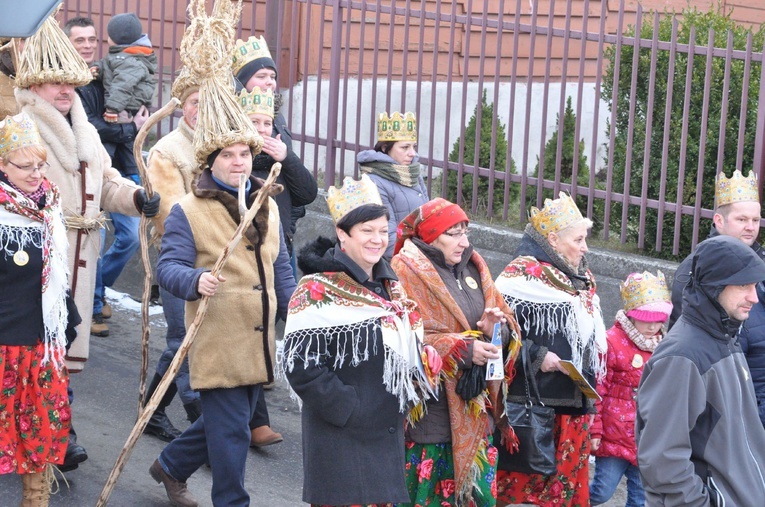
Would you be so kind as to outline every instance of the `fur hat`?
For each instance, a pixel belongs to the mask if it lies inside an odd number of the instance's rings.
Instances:
[[[218,150],[237,144],[246,144],[251,147],[254,155],[260,152],[264,142],[238,103],[234,94],[230,55],[234,46],[236,28],[241,12],[241,1],[220,0],[216,2],[210,15],[205,12],[205,0],[191,0],[188,9],[190,23],[184,35],[180,48],[182,62],[189,69],[190,77],[199,83],[199,107],[193,145],[197,162],[202,167],[207,165],[209,156]]]
[[[107,26],[107,32],[109,37],[116,45],[130,45],[142,37],[142,25],[136,14],[132,13],[123,13],[112,17]]]
[[[48,83],[65,83],[77,87],[85,85],[93,79],[87,64],[78,53],[55,19],[55,13],[45,21],[37,32],[26,40],[24,47],[19,56],[16,76],[14,84],[18,88],[29,88],[30,86]]]

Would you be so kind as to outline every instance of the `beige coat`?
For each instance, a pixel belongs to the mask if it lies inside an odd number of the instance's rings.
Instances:
[[[0,71],[0,120],[3,120],[7,116],[12,116],[18,113],[18,106],[14,94],[14,80]]]
[[[182,117],[176,129],[159,140],[149,152],[147,174],[154,191],[158,192],[161,197],[159,214],[151,220],[156,232],[160,237],[164,232],[164,222],[173,206],[184,196],[190,192],[196,165],[192,143],[194,132]]]
[[[138,212],[134,200],[134,195],[138,187],[130,180],[123,178],[117,170],[111,167],[111,161],[101,142],[96,129],[89,123],[79,97],[74,93],[74,102],[70,112],[71,126],[65,117],[50,104],[28,89],[17,89],[15,93],[20,108],[35,121],[47,151],[47,160],[51,165],[46,177],[58,185],[61,195],[61,203],[65,218],[77,217],[96,218],[101,210],[137,216]],[[67,354],[67,366],[70,371],[81,371],[88,357],[90,330],[97,262],[101,246],[100,232],[97,228],[86,230],[69,228],[67,233],[69,244],[69,280],[79,312],[84,319],[77,329],[77,337]],[[82,177],[81,162],[83,162],[85,178]]]

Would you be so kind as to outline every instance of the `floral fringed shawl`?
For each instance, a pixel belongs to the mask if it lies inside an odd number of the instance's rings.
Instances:
[[[455,489],[458,505],[468,505],[472,490],[481,470],[489,465],[484,438],[490,430],[489,417],[493,419],[501,429],[507,445],[511,447],[517,446],[517,440],[512,430],[502,418],[504,412],[502,408],[507,386],[512,380],[515,373],[513,367],[518,349],[520,330],[512,312],[495,286],[487,265],[477,252],[472,253],[471,260],[479,270],[486,307],[498,307],[504,313],[513,336],[510,356],[505,358],[505,381],[487,381],[487,391],[467,403],[455,391],[457,383],[462,374],[458,367],[458,362],[466,348],[464,331],[471,331],[471,326],[430,261],[411,240],[406,240],[402,249],[392,260],[392,266],[408,294],[415,300],[422,315],[425,329],[425,343],[436,348],[443,360],[442,377],[448,402],[454,463]]]
[[[410,405],[415,405],[430,395],[430,386],[435,380],[429,380],[422,362],[421,349],[423,328],[421,319],[414,302],[407,297],[400,284],[394,281],[387,287],[392,299],[388,301],[354,281],[349,275],[341,272],[311,274],[302,278],[290,301],[289,314],[285,328],[285,344],[281,363],[284,370],[292,371],[298,358],[306,364],[323,365],[336,369],[343,367],[347,362],[354,367],[370,358],[376,333],[381,331],[385,357],[383,381],[387,391],[398,398],[401,413]],[[333,357],[327,357],[330,342],[334,342],[338,353]]]

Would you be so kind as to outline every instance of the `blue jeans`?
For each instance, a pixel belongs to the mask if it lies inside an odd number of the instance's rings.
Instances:
[[[622,477],[626,474],[627,480],[627,489],[628,495],[626,507],[642,507],[645,502],[645,495],[640,476],[638,467],[633,465],[628,461],[620,458],[610,457],[596,457],[596,468],[594,477],[590,487],[590,501],[593,506],[605,503],[612,497]]]
[[[164,316],[167,324],[166,347],[158,362],[156,371],[160,376],[164,376],[171,362],[179,348],[186,334],[185,321],[185,300],[176,297],[160,286],[160,295],[162,300]],[[175,383],[183,405],[191,403],[199,398],[199,394],[191,389],[188,356],[183,362],[175,378]]]
[[[114,228],[114,242],[98,262],[93,313],[98,315],[103,307],[101,301],[104,296],[104,287],[110,287],[114,284],[129,260],[140,246],[139,233],[140,218],[116,213],[110,213],[111,218]]]
[[[165,447],[159,457],[159,461],[166,473],[177,480],[185,482],[196,470],[209,461],[212,471],[212,502],[214,506],[244,507],[249,506],[250,497],[244,486],[245,467],[251,436],[248,424],[255,410],[256,402],[264,394],[260,385],[229,388],[219,388],[200,391],[203,415],[178,437]]]

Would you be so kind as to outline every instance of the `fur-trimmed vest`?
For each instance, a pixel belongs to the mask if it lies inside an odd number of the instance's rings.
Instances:
[[[194,131],[190,127],[184,118],[181,118],[176,129],[159,140],[149,152],[147,173],[154,190],[158,192],[161,197],[159,214],[151,220],[160,237],[164,232],[164,222],[174,204],[191,191],[196,165],[192,143]]]
[[[28,89],[16,89],[15,94],[20,108],[36,123],[47,152],[47,161],[50,165],[46,177],[60,188],[61,204],[65,219],[77,218],[96,219],[102,210],[137,216],[138,212],[134,200],[134,196],[137,186],[131,181],[122,177],[118,171],[111,167],[111,161],[99,138],[97,131],[89,122],[78,95],[72,92],[73,100],[68,122],[66,117],[45,100]],[[97,262],[101,247],[101,237],[97,226],[85,229],[77,229],[67,224],[69,248],[68,255],[70,274],[69,283],[81,316],[88,316],[92,314]],[[77,338],[67,353],[67,366],[70,371],[81,371],[89,353],[90,319],[86,318],[77,328]]]
[[[277,303],[274,281],[274,267],[279,251],[279,215],[273,198],[269,197],[257,213],[255,219],[238,246],[233,251],[222,273],[226,280],[210,300],[206,317],[190,350],[189,361],[192,389],[226,388],[270,382],[274,380],[275,348],[275,336],[274,327]],[[226,245],[233,236],[239,222],[238,204],[236,198],[215,186],[209,170],[205,170],[192,186],[192,191],[180,200],[179,205],[188,221],[196,248],[195,268],[211,269]],[[192,324],[201,300],[186,302],[186,328]],[[254,189],[260,184],[257,180],[251,179]],[[253,190],[250,201],[258,194]]]

